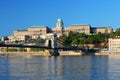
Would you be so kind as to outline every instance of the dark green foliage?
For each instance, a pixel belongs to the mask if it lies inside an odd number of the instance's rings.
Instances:
[[[97,44],[95,45],[102,43],[102,42],[106,42],[108,39],[108,38],[112,37],[113,33],[99,33],[95,34],[87,35],[83,33],[77,33],[70,31],[69,34],[69,36],[64,36],[60,38],[62,39],[64,44],[62,45],[66,44],[72,46],[80,46],[81,47],[85,44]]]
[[[19,48],[19,52],[24,52],[25,50],[25,48]]]
[[[117,29],[114,35],[115,36],[120,36],[120,29]]]
[[[71,44],[76,45],[80,44],[79,43],[79,39],[75,38],[73,38]]]
[[[17,49],[15,48],[7,48],[6,51],[13,52],[17,51]]]
[[[44,49],[42,48],[31,48],[31,51],[35,52],[38,51],[36,52],[40,51],[44,51]]]

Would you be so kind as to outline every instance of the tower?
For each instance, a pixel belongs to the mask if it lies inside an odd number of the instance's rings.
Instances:
[[[63,20],[59,18],[57,19],[56,28],[63,28],[64,27]]]
[[[62,36],[63,34],[63,32],[64,24],[62,19],[58,18],[57,20],[56,27],[56,33],[58,37]]]

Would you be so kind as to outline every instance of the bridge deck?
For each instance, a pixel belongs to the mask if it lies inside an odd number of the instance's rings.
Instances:
[[[3,44],[5,45],[0,45],[0,47],[14,47],[27,48],[38,48],[51,49],[56,49],[69,50],[87,50],[83,48],[75,48],[67,47],[69,48],[63,47],[58,47],[54,48],[46,46],[42,46],[32,45],[27,45],[15,44]]]

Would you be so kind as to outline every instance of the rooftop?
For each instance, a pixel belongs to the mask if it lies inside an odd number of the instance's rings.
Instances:
[[[113,28],[111,26],[107,26],[105,27],[94,27],[98,29],[107,28]]]
[[[32,26],[29,28],[46,28],[48,26],[43,25],[41,26]]]
[[[88,24],[73,24],[70,26],[91,26]]]
[[[15,30],[18,31],[28,31],[26,30]]]

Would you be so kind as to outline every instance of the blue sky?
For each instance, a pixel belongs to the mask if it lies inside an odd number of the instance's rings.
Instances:
[[[115,29],[120,27],[120,0],[0,0],[0,39],[3,35],[4,36],[12,35],[14,30],[25,30],[29,27],[32,26],[36,26],[45,25],[49,27],[55,27],[57,18],[62,18],[64,22],[65,27],[66,27],[72,24],[89,24],[94,27],[112,26]]]

